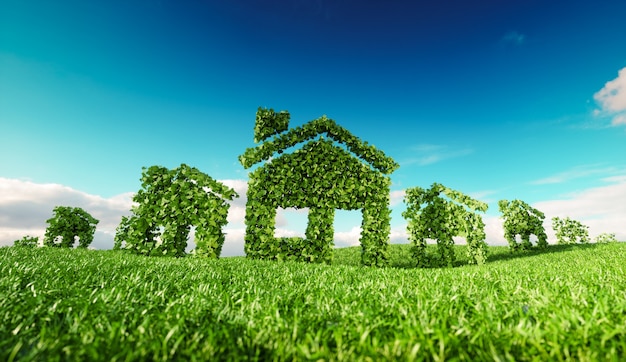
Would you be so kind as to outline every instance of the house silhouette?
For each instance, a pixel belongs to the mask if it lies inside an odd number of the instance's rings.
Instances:
[[[393,172],[399,165],[381,151],[361,140],[325,116],[287,131],[289,114],[284,111],[279,113],[259,108],[255,130],[255,141],[266,141],[246,151],[239,159],[244,168],[258,167],[250,173],[247,196],[245,250],[249,257],[265,259],[282,259],[285,253],[296,253],[301,259],[314,262],[329,261],[332,256],[334,213],[336,209],[349,210],[362,210],[363,216],[360,242],[363,250],[362,260],[365,265],[384,265],[386,261],[390,226],[389,194],[390,180],[387,175]],[[309,208],[306,238],[300,247],[286,247],[274,236],[276,212],[278,208]],[[257,132],[264,127],[265,131]]]

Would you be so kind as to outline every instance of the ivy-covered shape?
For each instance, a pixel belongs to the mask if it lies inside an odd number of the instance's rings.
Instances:
[[[137,254],[150,255],[184,256],[191,227],[195,227],[195,255],[213,258],[219,258],[225,237],[221,229],[227,222],[227,216],[230,205],[226,202],[238,197],[235,191],[198,170],[183,163],[178,168],[172,170],[159,166],[142,169],[142,187],[133,198],[135,204],[130,217],[124,217],[117,229],[114,248],[129,250]]]
[[[588,226],[584,225],[578,221],[571,219],[568,217],[564,218],[554,217],[552,219],[552,226],[557,238],[557,244],[575,244],[576,242],[583,243],[589,243],[590,240],[588,232]]]
[[[39,242],[39,238],[27,235],[28,236],[24,236],[22,239],[16,240],[14,242],[14,246],[19,247],[24,247],[33,248],[38,246]]]
[[[454,251],[454,236],[461,236],[466,238],[469,263],[482,264],[486,261],[487,253],[485,226],[481,216],[476,212],[484,212],[489,208],[487,204],[472,198],[458,191],[453,190],[438,183],[433,183],[429,190],[417,187],[407,189],[404,200],[408,208],[401,214],[407,221],[407,230],[412,246],[412,250],[418,266],[422,267],[432,265],[431,258],[426,252],[426,239],[434,239],[437,243],[437,254],[434,259],[436,264],[448,266],[452,266],[456,258]]]
[[[78,247],[85,248],[92,243],[97,225],[100,221],[93,217],[86,211],[79,207],[57,206],[53,210],[54,216],[46,221],[49,225],[45,231],[44,242],[44,246],[63,247],[73,247],[77,237],[79,242]],[[57,243],[58,237],[60,237],[60,242]]]
[[[507,240],[512,252],[520,250],[529,250],[533,247],[530,238],[531,234],[537,236],[537,247],[542,248],[547,248],[547,236],[543,224],[545,217],[544,213],[532,207],[523,201],[517,199],[512,201],[504,200],[498,201],[499,210],[502,214],[503,220],[504,236]],[[520,235],[521,243],[516,242],[516,235]]]
[[[247,169],[260,162],[269,160],[275,154],[284,152],[287,148],[292,147],[300,143],[316,138],[321,135],[325,135],[335,141],[346,146],[348,150],[359,158],[373,166],[376,170],[385,174],[390,174],[398,168],[399,164],[379,150],[375,146],[362,141],[344,128],[338,125],[331,119],[323,116],[300,126],[292,129],[285,133],[278,135],[272,139],[256,147],[246,149],[243,155],[238,156],[240,163]],[[265,113],[268,112],[274,113],[271,109],[268,111],[260,108],[257,112],[257,121],[260,119],[259,112]],[[255,126],[255,142],[257,141],[256,132],[257,126]],[[289,114],[287,111],[283,111],[278,114]]]
[[[288,111],[282,111],[277,113],[272,109],[265,109],[260,106],[256,114],[256,119],[254,131],[254,142],[257,143],[288,129],[288,126],[290,115]]]
[[[334,240],[333,224],[335,209],[362,210],[362,229],[360,241],[362,248],[362,264],[372,266],[387,266],[390,225],[389,192],[391,181],[387,175],[398,167],[397,163],[373,146],[368,145],[328,118],[322,117],[277,136],[254,148],[249,148],[239,158],[242,165],[248,168],[262,161],[267,161],[250,173],[247,195],[245,249],[246,255],[251,258],[277,260],[289,259],[313,262],[329,263],[332,259]],[[308,222],[304,238],[275,238],[276,209],[280,208],[309,208]],[[284,152],[289,148],[305,142],[302,147],[291,152]],[[266,112],[261,109],[256,113],[259,120],[259,112]]]
[[[595,241],[596,243],[601,244],[610,243],[614,243],[618,242],[617,238],[615,233],[603,233],[596,236]]]

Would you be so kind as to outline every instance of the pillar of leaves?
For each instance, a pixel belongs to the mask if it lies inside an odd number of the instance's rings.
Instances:
[[[486,261],[487,247],[485,240],[484,222],[477,211],[484,212],[489,208],[485,203],[475,200],[460,192],[448,188],[438,183],[433,183],[430,189],[416,187],[407,189],[404,200],[408,207],[402,214],[407,221],[407,231],[412,245],[412,249],[417,265],[422,267],[436,265],[452,266],[455,260],[453,236],[461,236],[466,238],[469,263],[482,264]],[[426,253],[426,239],[434,239],[437,243],[437,253],[433,258]],[[441,194],[447,196],[450,200],[443,198]]]
[[[508,242],[512,252],[520,250],[529,250],[533,247],[530,238],[531,234],[537,236],[537,248],[547,248],[547,236],[543,224],[545,217],[543,213],[524,202],[516,199],[511,201],[501,199],[498,203],[499,209],[502,214],[503,220],[504,236]],[[521,239],[521,243],[516,242],[517,234]]]
[[[387,265],[390,224],[389,196],[391,179],[385,175],[392,172],[399,166],[380,151],[357,138],[328,118],[322,117],[268,140],[268,136],[286,128],[286,111],[276,113],[272,110],[258,108],[254,140],[266,139],[266,142],[254,148],[249,148],[239,159],[244,167],[248,168],[263,160],[269,161],[250,173],[247,195],[245,249],[246,255],[251,258],[280,260],[287,259],[329,263],[332,259],[334,240],[333,224],[335,209],[361,210],[363,217],[360,242],[362,247],[362,264],[380,266]],[[278,238],[274,237],[276,213],[278,207],[284,208],[309,209],[305,238]],[[284,152],[289,148],[306,141],[303,147],[290,153]],[[345,148],[336,145],[333,141],[343,144]],[[284,243],[297,242],[290,247]],[[258,133],[257,129],[267,129]],[[263,127],[258,125],[261,119]]]

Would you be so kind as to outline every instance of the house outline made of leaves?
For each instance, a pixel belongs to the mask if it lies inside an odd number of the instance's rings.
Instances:
[[[399,165],[374,146],[362,141],[347,130],[325,116],[288,130],[289,113],[285,111],[280,112],[259,108],[255,126],[255,142],[265,141],[252,148],[248,148],[238,159],[246,169],[259,164],[249,175],[246,211],[246,231],[244,249],[249,257],[264,259],[280,259],[293,253],[301,259],[314,262],[329,261],[332,255],[334,210],[362,210],[362,222],[360,242],[362,247],[362,260],[365,265],[383,265],[387,262],[390,228],[389,192],[391,183],[389,176]],[[274,236],[276,212],[278,208],[309,208],[308,222],[304,244],[299,246],[281,244],[281,239]],[[303,143],[301,148],[294,147]]]

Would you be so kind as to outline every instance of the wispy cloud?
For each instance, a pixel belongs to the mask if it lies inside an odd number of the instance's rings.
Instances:
[[[523,34],[516,31],[510,31],[503,36],[502,38],[502,42],[516,45],[522,45],[526,40],[526,35]]]
[[[614,126],[626,125],[626,67],[618,71],[618,77],[606,83],[603,88],[594,94],[594,100],[598,103],[599,108],[595,110],[594,115],[601,118],[607,117],[611,119],[611,125]]]
[[[577,179],[593,176],[610,176],[623,171],[623,169],[619,169],[615,167],[602,167],[598,165],[582,165],[544,178],[532,181],[531,184],[535,185],[554,184],[563,183]]]
[[[494,201],[490,197],[500,192],[497,190],[481,190],[483,191],[471,192],[467,195],[477,200],[488,203]]]
[[[420,166],[428,165],[440,162],[444,160],[465,156],[473,153],[473,150],[469,148],[454,148],[446,145],[428,144],[420,144],[410,148],[414,156],[400,163],[404,166],[412,164],[416,164]]]

